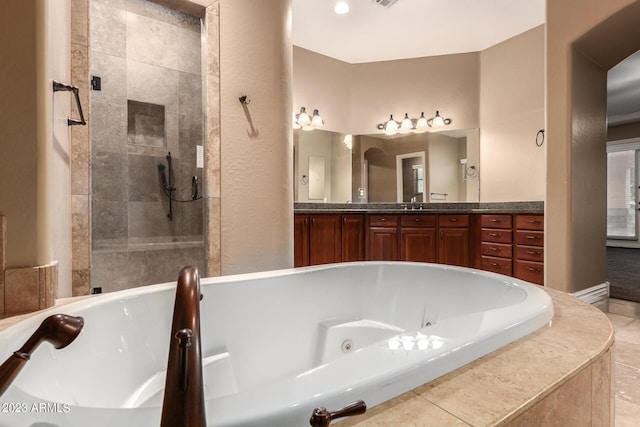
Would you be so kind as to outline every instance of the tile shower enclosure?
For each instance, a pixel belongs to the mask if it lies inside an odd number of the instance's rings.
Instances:
[[[143,0],[91,0],[90,24],[90,75],[100,77],[100,90],[91,90],[91,124],[92,288],[101,287],[104,292],[175,280],[179,269],[185,265],[194,264],[205,275],[205,261],[202,200],[192,201],[192,176],[197,178],[201,195],[203,170],[197,162],[197,147],[203,145],[203,82],[201,70],[201,20]],[[162,189],[159,165],[163,165],[168,173],[168,152],[172,157],[174,198],[188,202],[172,202],[172,220],[168,218],[169,202]]]

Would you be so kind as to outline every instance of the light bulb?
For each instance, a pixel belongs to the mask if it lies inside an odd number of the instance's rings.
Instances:
[[[311,121],[311,125],[314,127],[320,127],[324,126],[324,122],[319,114],[319,111],[316,109],[314,109],[313,114]]]
[[[307,113],[305,107],[301,107],[299,116],[297,121],[299,125],[303,127],[307,126],[311,124],[311,119]]]
[[[402,133],[407,133],[411,131],[413,127],[413,124],[411,119],[409,118],[407,113],[405,113],[405,116],[401,123],[399,131]]]
[[[352,149],[353,145],[353,141],[351,133],[344,136],[344,141],[343,141],[345,145],[348,149]]]
[[[384,131],[386,135],[395,135],[398,131],[398,123],[393,119],[393,115],[391,115],[389,121],[385,124]]]
[[[344,1],[340,1],[338,2],[337,2],[334,8],[335,13],[340,14],[340,15],[348,13],[350,11],[350,7],[348,3]]]
[[[422,112],[421,115],[417,121],[416,125],[416,129],[419,130],[425,130],[428,126],[427,120],[424,116],[424,112]]]

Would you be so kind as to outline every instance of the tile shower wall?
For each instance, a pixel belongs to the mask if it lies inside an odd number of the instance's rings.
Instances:
[[[162,190],[158,165],[168,166],[166,156],[170,151],[173,161],[173,186],[177,188],[172,197],[181,200],[191,200],[191,177],[196,176],[202,188],[203,169],[196,168],[196,145],[203,145],[203,121],[201,61],[201,25],[200,20],[143,0],[92,0],[90,26],[91,47],[90,74],[101,78],[101,91],[91,91],[92,235],[92,287],[101,287],[103,292],[174,280],[181,266],[194,263],[205,274],[202,200],[184,203],[172,202],[173,220],[168,220],[169,202]]]

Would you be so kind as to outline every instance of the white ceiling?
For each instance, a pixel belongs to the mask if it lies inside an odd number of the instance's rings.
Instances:
[[[371,0],[347,0],[351,9],[348,14],[338,15],[333,10],[337,0],[293,0],[293,44],[300,47],[350,63],[358,63],[480,51],[544,23],[545,19],[545,0],[399,0],[390,7],[384,7]]]

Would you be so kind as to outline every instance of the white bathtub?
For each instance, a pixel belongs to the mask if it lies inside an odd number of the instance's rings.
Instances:
[[[505,276],[475,270],[431,264],[375,262],[340,264],[216,278],[202,279],[201,326],[207,417],[210,426],[306,426],[313,408],[321,405],[333,410],[361,398],[371,407],[449,372],[549,324],[553,314],[552,300],[540,287]],[[159,426],[175,285],[161,284],[110,294],[102,294],[42,313],[0,333],[0,362],[17,350],[47,315],[59,312],[84,316],[86,326],[78,338],[65,349],[55,350],[49,343],[42,343],[0,402],[22,405],[26,412],[0,412],[0,426],[29,426],[38,422],[51,426]]]

